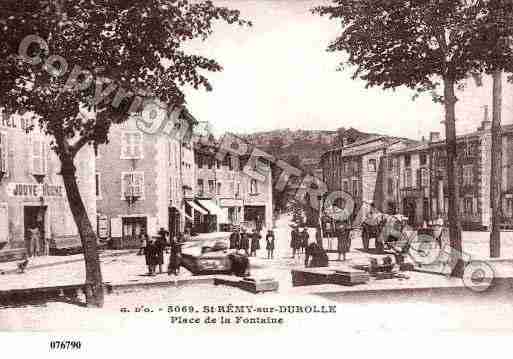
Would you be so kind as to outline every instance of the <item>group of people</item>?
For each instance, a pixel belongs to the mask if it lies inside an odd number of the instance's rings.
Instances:
[[[302,231],[299,231],[298,227],[294,227],[291,233],[291,237],[290,246],[292,250],[292,258],[294,258],[305,252],[308,245],[309,235],[306,227],[303,228]]]
[[[243,250],[247,256],[256,257],[257,251],[261,249],[260,242],[262,238],[260,230],[256,229],[257,228],[253,229],[252,233],[248,233],[244,227],[242,230],[237,229],[230,235],[229,242],[229,249]],[[275,236],[273,230],[268,230],[265,238],[266,242],[266,246],[267,256],[268,259],[274,259],[275,240]]]
[[[164,252],[169,253],[169,256],[167,272],[169,275],[173,274],[178,276],[181,263],[181,246],[185,240],[185,236],[180,234],[175,237],[170,238],[169,232],[162,228],[161,228],[156,239],[151,237],[146,233],[141,234],[142,243],[138,255],[145,255],[145,260],[148,270],[148,275],[153,276],[157,275],[157,266],[158,268],[158,273],[163,273],[164,257]]]

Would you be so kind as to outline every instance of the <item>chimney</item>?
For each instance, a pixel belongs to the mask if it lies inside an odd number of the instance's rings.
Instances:
[[[429,138],[429,142],[431,142],[431,143],[440,141],[440,132],[430,132]]]
[[[491,129],[491,121],[489,121],[488,108],[488,107],[486,104],[484,107],[484,118],[481,124],[481,127],[477,130],[487,130]]]

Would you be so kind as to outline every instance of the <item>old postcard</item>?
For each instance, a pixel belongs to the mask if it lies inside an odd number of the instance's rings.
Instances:
[[[280,353],[319,356],[329,347],[360,345],[346,354],[361,356],[390,342],[364,339],[362,335],[492,334],[503,337],[513,332],[513,102],[513,2],[501,0],[275,0],[128,0],[124,1],[70,0],[4,0],[0,2],[0,325],[2,347],[32,346],[36,353],[76,353],[145,350],[148,343],[186,342],[188,350],[207,355],[219,348],[236,356],[240,346],[251,356],[270,350],[270,342],[294,342],[293,351]],[[236,338],[251,337],[259,350],[242,344]],[[199,347],[193,338],[207,337]]]

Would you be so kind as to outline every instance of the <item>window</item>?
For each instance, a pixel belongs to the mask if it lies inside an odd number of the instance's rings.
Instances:
[[[352,171],[353,169],[353,174],[357,174],[358,172],[358,163],[357,161],[353,161],[352,164],[353,168]]]
[[[463,202],[464,208],[464,213],[467,214],[473,214],[473,200],[474,199],[466,197],[468,198],[464,198],[464,204]]]
[[[96,173],[95,176],[95,190],[96,196],[97,198],[101,198],[101,178],[100,173]]]
[[[256,179],[251,179],[250,186],[250,193],[253,194],[257,194],[258,192],[258,184]]]
[[[121,155],[121,159],[139,159],[143,158],[143,137],[141,132],[135,131],[126,131],[122,133],[122,142]]]
[[[509,217],[513,217],[513,198],[507,198],[506,201],[506,213]]]
[[[349,193],[349,183],[346,179],[343,183],[343,191]]]
[[[8,211],[8,207],[7,203],[0,203],[0,243],[5,243],[9,241],[9,224]]]
[[[211,193],[211,194],[215,192],[215,185],[214,180],[208,180],[209,193]]]
[[[420,165],[426,165],[427,163],[427,155],[425,154],[420,154]]]
[[[212,168],[214,164],[214,160],[213,158],[209,156],[207,159],[208,165],[208,169],[212,169]]]
[[[8,141],[7,134],[3,132],[1,133],[0,134],[0,172],[6,174],[9,172],[8,163]]]
[[[218,169],[220,169],[221,165],[221,162],[219,160],[215,160],[217,168]]]
[[[219,181],[217,184],[217,195],[220,195],[221,193],[221,184]]]
[[[405,172],[404,185],[407,189],[408,188],[412,187],[412,173],[410,168],[406,169]]]
[[[411,156],[409,155],[405,155],[404,159],[405,163],[405,167],[410,167],[411,165]]]
[[[394,160],[391,156],[388,160],[388,169],[389,171],[393,171],[394,167]]]
[[[369,159],[368,162],[368,171],[371,172],[376,172],[376,159]]]
[[[144,198],[144,172],[122,172],[122,195],[123,199],[127,199],[128,196],[133,197]]]
[[[419,182],[422,187],[428,187],[429,185],[429,180],[428,171],[426,168],[422,168],[421,170],[420,168],[419,175],[420,177]]]
[[[204,183],[203,179],[198,179],[197,182],[198,188],[198,192],[201,194],[205,193],[204,192]]]
[[[45,148],[45,144],[42,138],[35,136],[32,140],[31,150],[32,158],[31,164],[32,174],[38,175],[42,175],[46,174],[47,165],[47,161]]]
[[[463,185],[470,186],[473,184],[473,165],[464,165],[463,168]]]
[[[352,182],[353,196],[356,197],[357,197],[359,192],[358,189],[358,180],[353,180]]]
[[[387,191],[389,195],[393,195],[394,191],[394,183],[392,178],[388,178],[387,187]]]
[[[348,164],[349,163],[345,162],[343,164],[343,172],[346,173],[348,172]]]

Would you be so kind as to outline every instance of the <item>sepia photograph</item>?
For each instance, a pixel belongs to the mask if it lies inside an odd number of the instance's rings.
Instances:
[[[512,335],[513,327],[513,1],[503,0],[0,0],[0,346],[16,348],[29,344],[31,335],[43,338],[34,353],[103,351],[88,335],[119,343],[127,353],[148,343],[177,341],[210,353],[212,347],[238,357],[251,348],[229,338],[252,338],[263,353],[272,341],[292,342],[319,357],[342,337],[347,346],[364,335]],[[365,350],[396,351],[398,343],[387,349],[370,338],[348,355],[363,356]],[[198,346],[198,335],[210,338]]]

